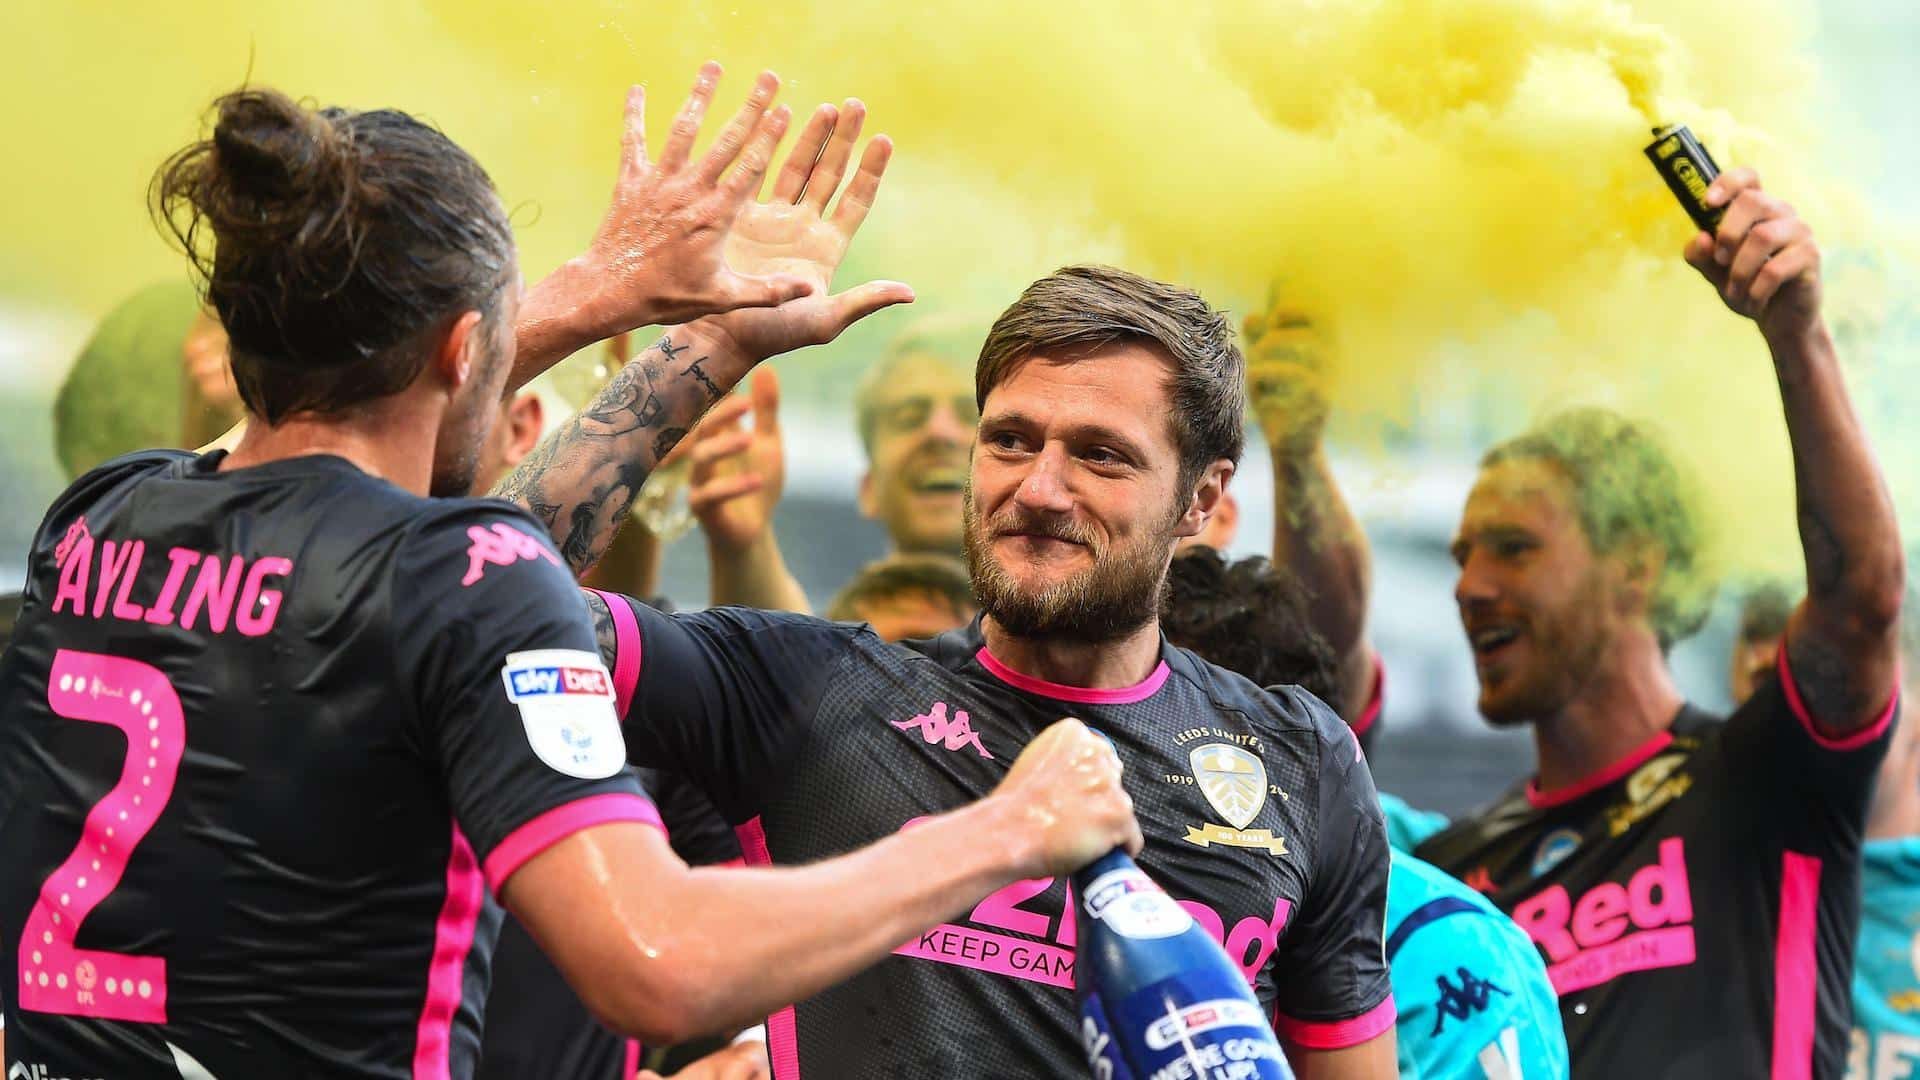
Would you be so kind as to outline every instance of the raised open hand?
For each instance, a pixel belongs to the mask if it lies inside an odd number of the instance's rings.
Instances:
[[[689,159],[722,71],[718,63],[704,64],[657,161],[649,159],[645,144],[643,89],[635,85],[628,92],[620,166],[610,206],[587,252],[576,260],[571,282],[582,294],[576,299],[601,337],[647,325],[678,323],[717,312],[776,305],[809,294],[812,282],[789,275],[730,267],[724,253],[741,211],[758,191],[791,117],[785,105],[769,110],[780,83],[772,72],[761,72],[749,97],[698,162]]]
[[[812,287],[811,295],[770,309],[739,310],[702,322],[730,340],[742,353],[757,359],[831,341],[856,321],[883,308],[914,300],[911,288],[900,282],[874,280],[830,296],[828,290],[833,276],[874,201],[893,148],[885,135],[870,140],[830,215],[827,207],[844,178],[865,118],[865,105],[851,98],[840,108],[822,104],[805,125],[776,179],[770,199],[748,203],[735,224],[726,246],[725,261],[738,272],[795,279]]]

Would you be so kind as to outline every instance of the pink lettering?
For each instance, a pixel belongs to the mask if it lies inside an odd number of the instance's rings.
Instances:
[[[1017,905],[1043,893],[1052,886],[1054,878],[1041,878],[1017,881],[989,895],[972,912],[969,921],[1038,937],[1046,937],[1051,921],[1048,915],[1021,909]]]
[[[192,629],[203,606],[206,610],[209,629],[216,634],[226,629],[242,581],[240,572],[243,560],[239,555],[230,557],[226,570],[223,575],[220,559],[216,556],[207,557],[201,562],[199,572],[185,602],[181,615],[180,626],[184,629]]]
[[[1626,888],[1616,883],[1604,883],[1591,888],[1575,906],[1572,918],[1572,931],[1575,941],[1583,947],[1597,946],[1615,940],[1627,931],[1628,923],[1627,914],[1628,905]]]
[[[612,696],[613,691],[606,675],[601,672],[590,669],[578,668],[561,668],[564,688],[571,692],[584,692]]]
[[[1572,907],[1567,891],[1563,886],[1556,885],[1516,905],[1512,913],[1514,921],[1525,930],[1533,941],[1547,952],[1549,958],[1558,961],[1572,955],[1578,951],[1574,941],[1565,929]]]
[[[82,616],[86,615],[86,588],[92,564],[93,540],[82,519],[70,527],[66,537],[55,551],[60,574],[51,611],[59,614],[65,604],[71,604],[73,613]]]
[[[140,605],[129,603],[129,594],[144,561],[145,544],[143,540],[134,540],[131,545],[133,552],[130,566],[121,578],[120,585],[111,609],[113,616],[118,619],[133,621],[142,619],[146,611]]]
[[[1644,970],[1689,965],[1695,961],[1695,941],[1693,927],[1683,926],[1634,933],[1608,945],[1580,953],[1568,961],[1549,965],[1548,974],[1557,994],[1565,995],[1605,983],[1621,975]]]
[[[270,576],[283,577],[292,573],[293,563],[284,557],[270,556],[256,561],[249,571],[242,591],[235,625],[244,636],[257,637],[270,632],[282,607],[282,592],[263,588],[264,579]],[[608,687],[605,693],[612,694]]]
[[[103,543],[100,567],[100,576],[95,596],[92,615],[96,619],[103,618],[114,586],[126,569],[133,552],[131,544],[108,540]]]
[[[1635,873],[1628,886],[1632,919],[1635,925],[1646,928],[1691,921],[1693,914],[1682,837],[1670,837],[1660,842],[1658,863],[1643,868]],[[1660,898],[1653,897],[1656,889]]]
[[[548,546],[527,533],[501,521],[489,527],[472,526],[466,531],[471,543],[467,553],[470,563],[460,585],[469,587],[482,579],[487,565],[508,566],[523,560],[543,559],[556,566],[562,565]]]
[[[174,547],[167,553],[171,564],[158,598],[145,615],[146,621],[158,625],[171,625],[174,620],[174,607],[188,572],[202,557],[200,553],[186,548]]]
[[[1198,901],[1190,900],[1178,900],[1178,902],[1215,941],[1224,944],[1226,937],[1226,931],[1222,917],[1209,906]]]
[[[1239,964],[1251,984],[1277,948],[1277,941],[1290,916],[1292,904],[1288,899],[1276,897],[1271,921],[1256,915],[1239,920],[1224,943],[1226,953]]]

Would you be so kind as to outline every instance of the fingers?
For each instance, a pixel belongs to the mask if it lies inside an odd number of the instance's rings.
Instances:
[[[1721,266],[1728,266],[1753,226],[1761,221],[1790,214],[1791,210],[1783,201],[1756,189],[1743,190],[1726,208],[1724,215],[1715,233],[1715,259]]]
[[[772,196],[773,202],[798,203],[806,188],[808,179],[822,150],[833,131],[839,115],[834,106],[822,103],[814,112],[796,140],[776,181]]]
[[[1746,289],[1749,300],[1756,311],[1764,309],[1773,296],[1788,282],[1817,274],[1820,259],[1817,246],[1812,242],[1810,231],[1806,238],[1772,257],[1756,274]]]
[[[842,195],[833,215],[833,223],[843,235],[850,237],[858,230],[874,203],[880,183],[892,154],[893,144],[887,136],[881,135],[871,140],[863,154],[859,167]]]
[[[791,112],[787,106],[782,105],[762,116],[739,159],[739,163],[722,187],[730,197],[738,202],[757,196],[778,144],[790,124]]]
[[[695,515],[704,515],[706,511],[737,498],[756,493],[765,487],[765,478],[757,473],[744,472],[730,474],[690,486],[688,492],[688,507]]]
[[[779,421],[778,417],[780,394],[778,378],[774,369],[769,365],[755,371],[749,387],[755,433],[774,435],[779,434]]]
[[[852,154],[852,150],[864,123],[866,108],[859,99],[850,98],[844,103],[830,139],[808,178],[802,203],[824,216],[827,204],[840,183]]]
[[[689,96],[676,117],[658,165],[662,172],[671,173],[679,171],[686,163],[702,125],[722,70],[717,62],[709,61],[701,67]]]
[[[828,334],[816,343],[823,344],[833,340],[854,323],[884,308],[914,302],[915,294],[911,287],[902,282],[881,280],[866,283],[847,290],[830,298],[831,320],[827,328]]]
[[[621,145],[620,177],[623,181],[635,178],[645,171],[648,161],[645,139],[644,109],[645,101],[643,87],[636,85],[629,88],[625,104],[624,124]]]
[[[1788,216],[1761,221],[1748,232],[1729,266],[1725,291],[1728,299],[1736,302],[1746,299],[1751,285],[1764,266],[1779,253],[1810,235],[1810,230],[1796,217]]]
[[[762,71],[746,101],[722,131],[701,162],[700,170],[702,178],[709,183],[716,182],[754,137],[760,134],[766,123],[768,110],[779,87],[778,77],[772,71]]]
[[[702,438],[690,452],[691,462],[696,474],[710,469],[717,464],[729,458],[743,454],[751,447],[752,433],[744,430],[723,428],[714,431]]]
[[[1712,207],[1724,206],[1731,202],[1743,191],[1749,189],[1758,189],[1762,186],[1756,171],[1750,167],[1742,166],[1727,171],[1721,174],[1709,185],[1706,197],[1707,204]]]

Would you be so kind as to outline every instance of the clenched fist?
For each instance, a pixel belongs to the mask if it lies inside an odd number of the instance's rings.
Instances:
[[[1109,740],[1090,731],[1080,720],[1068,718],[1054,723],[1026,746],[993,794],[1016,806],[1035,840],[1026,877],[1044,877],[1070,873],[1119,846],[1137,854],[1144,842],[1130,798],[1120,785],[1122,766]]]

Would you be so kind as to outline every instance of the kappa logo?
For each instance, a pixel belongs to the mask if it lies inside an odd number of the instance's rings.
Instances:
[[[942,745],[951,752],[970,747],[982,758],[994,761],[994,757],[984,746],[977,732],[972,729],[968,713],[964,710],[954,710],[950,719],[947,703],[936,701],[928,711],[904,721],[889,722],[897,729],[904,731],[918,730],[923,740],[930,745]]]
[[[1265,828],[1253,829],[1247,828],[1264,807],[1268,789],[1266,768],[1258,756],[1243,747],[1221,742],[1213,742],[1194,747],[1190,752],[1189,759],[1196,783],[1212,808],[1230,824],[1224,826],[1210,823],[1198,827],[1190,826],[1184,840],[1204,848],[1213,844],[1264,849],[1277,857],[1286,854],[1285,840]]]
[[[481,580],[488,565],[508,566],[523,560],[543,559],[559,567],[560,560],[547,545],[526,532],[503,521],[489,527],[471,526],[466,530],[471,544],[467,552],[469,563],[461,582],[462,587],[469,587]]]
[[[1456,968],[1457,984],[1450,982],[1444,974],[1435,977],[1437,991],[1436,1018],[1430,1037],[1439,1037],[1448,1019],[1465,1020],[1476,1013],[1485,1011],[1491,1003],[1492,995],[1511,996],[1509,992],[1490,981],[1476,977],[1463,965]]]

